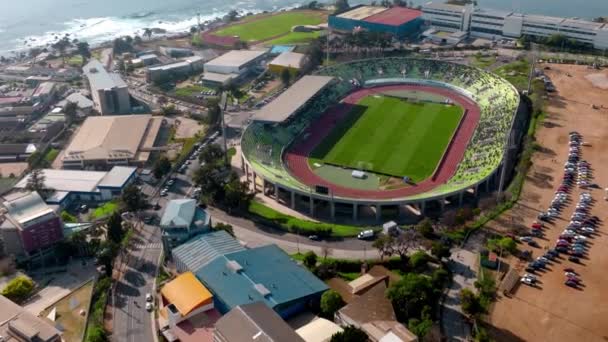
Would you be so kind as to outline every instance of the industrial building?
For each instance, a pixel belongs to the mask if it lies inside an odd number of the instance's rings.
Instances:
[[[422,10],[424,21],[434,29],[445,32],[464,32],[471,37],[476,37],[492,39],[509,38],[519,38],[523,36],[530,36],[538,38],[560,34],[598,49],[608,49],[608,25],[604,23],[598,23],[585,20],[517,13],[516,12],[477,8],[470,4],[463,6],[431,2],[422,6]]]
[[[205,62],[204,68],[203,83],[209,86],[215,86],[224,85],[232,81],[236,81],[240,78],[249,74],[256,66],[260,66],[260,62],[266,57],[268,51],[244,50],[233,50],[206,63]]]
[[[84,122],[64,152],[62,159],[63,168],[85,168],[108,169],[116,165],[142,165],[146,163],[154,147],[155,141],[162,123],[163,118],[156,118],[148,114],[143,115],[105,116],[88,117]]]
[[[182,60],[167,64],[151,67],[146,70],[146,74],[147,82],[162,82],[173,78],[186,77],[203,70],[204,60],[201,56],[192,56]]]
[[[107,72],[102,63],[95,59],[91,59],[85,66],[83,70],[89,84],[95,108],[101,115],[118,114],[124,114],[131,112],[130,98],[127,85],[118,74]]]
[[[0,144],[0,163],[7,162],[19,162],[26,161],[33,153],[37,151],[37,145],[30,143],[18,143],[14,144]]]
[[[246,250],[234,237],[222,230],[197,236],[175,248],[171,252],[173,262],[178,272],[195,272],[215,259],[223,255]]]
[[[283,52],[269,63],[268,67],[271,72],[277,74],[281,74],[284,69],[289,69],[290,73],[295,75],[300,69],[304,63],[307,55],[293,52]]]
[[[63,239],[63,229],[61,220],[52,208],[47,205],[39,194],[35,192],[17,192],[5,196],[3,204],[4,210],[3,220],[0,224],[0,236],[4,243],[4,252],[9,255],[14,255],[18,258],[25,258],[34,255],[43,253],[48,250],[56,243]]]
[[[135,180],[136,176],[136,167],[115,166],[109,171],[95,171],[42,169],[41,172],[44,177],[44,187],[50,194],[44,199],[47,204],[59,205],[64,208],[77,201],[80,202],[92,203],[107,202],[120,196],[125,188]],[[26,188],[30,175],[28,174],[20,181],[15,186],[16,189],[22,190]]]
[[[416,35],[419,31],[423,23],[421,18],[422,12],[411,8],[397,7],[388,8],[375,6],[364,6],[357,6],[344,13],[329,16],[329,27],[333,30],[345,32],[352,32],[358,29],[366,30],[371,32],[392,34],[396,39],[402,39],[411,36]]]

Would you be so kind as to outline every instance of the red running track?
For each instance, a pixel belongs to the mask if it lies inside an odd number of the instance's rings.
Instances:
[[[383,200],[401,198],[414,195],[428,191],[444,183],[452,177],[463,157],[468,143],[473,135],[480,118],[480,110],[476,103],[467,97],[456,92],[444,88],[418,85],[391,85],[359,90],[349,95],[338,105],[330,109],[301,135],[304,139],[288,150],[284,156],[284,162],[290,173],[305,184],[311,187],[319,185],[328,187],[333,195],[339,197]],[[373,94],[396,90],[422,91],[443,96],[462,106],[465,110],[465,114],[435,173],[432,177],[412,186],[391,190],[366,190],[349,188],[334,184],[315,174],[308,163],[308,157],[319,143],[333,130],[334,126],[348,114],[351,107],[365,97]]]

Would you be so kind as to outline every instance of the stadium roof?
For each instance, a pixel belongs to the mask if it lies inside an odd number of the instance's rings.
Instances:
[[[212,302],[213,297],[209,290],[202,285],[200,281],[196,278],[192,272],[187,272],[180,275],[176,278],[168,283],[162,288],[161,293],[168,302],[176,307],[182,316],[186,316],[199,306],[208,304]]]
[[[268,52],[264,50],[232,50],[223,55],[212,60],[206,63],[209,66],[219,66],[240,67],[256,59]]]
[[[123,115],[119,116],[102,116],[88,117],[76,134],[66,150],[62,161],[128,159],[138,159],[139,149],[152,146],[159,129],[162,118],[154,118],[150,115]],[[160,123],[155,124],[156,120]]]
[[[90,86],[93,91],[96,91],[102,89],[123,88],[127,87],[126,83],[121,79],[119,75],[107,72],[101,62],[96,59],[91,59],[89,63],[84,66],[83,71],[89,81]]]
[[[325,87],[333,80],[333,77],[327,76],[312,76],[308,75],[303,77],[275,99],[257,112],[254,116],[254,120],[269,122],[281,122],[285,120],[301,108],[304,104]]]
[[[270,62],[270,65],[275,65],[285,67],[297,68],[298,69],[300,68],[306,56],[303,54],[291,52],[283,52],[278,56]]]
[[[365,22],[376,23],[394,26],[402,25],[422,16],[422,12],[418,10],[408,8],[400,7],[393,7],[384,11],[371,16],[364,19]]]
[[[201,268],[222,255],[246,250],[239,242],[225,231],[221,230],[212,232],[195,237],[172,250],[173,258],[184,264],[185,268],[195,272]]]
[[[337,17],[356,20],[361,20],[371,16],[382,12],[386,10],[386,7],[374,6],[360,6],[339,15]]]

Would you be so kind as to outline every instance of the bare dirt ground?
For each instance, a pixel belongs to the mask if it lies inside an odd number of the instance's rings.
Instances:
[[[608,341],[608,291],[605,285],[608,281],[608,252],[605,247],[608,243],[608,230],[604,224],[599,224],[599,233],[591,240],[587,256],[577,265],[563,257],[552,263],[547,271],[540,273],[540,285],[535,288],[522,285],[517,288],[511,299],[501,295],[492,309],[489,320],[495,329],[491,329],[497,341]],[[599,188],[590,191],[596,201],[590,215],[596,215],[605,223],[608,217],[608,203],[604,199],[604,189],[608,184],[608,138],[608,91],[597,87],[585,76],[598,73],[583,66],[551,64],[546,73],[557,87],[558,93],[551,96],[547,110],[548,114],[543,126],[537,131],[537,142],[542,146],[533,158],[533,165],[527,177],[519,204],[493,224],[492,228],[503,231],[514,227],[529,226],[535,219],[538,212],[548,207],[563,174],[563,165],[568,155],[568,132],[575,130],[581,133],[584,141],[591,143],[591,147],[582,147],[582,159],[590,161],[594,179]],[[581,192],[577,187],[571,194],[572,201],[565,209],[559,219],[545,229],[545,237],[537,240],[542,248],[523,247],[532,250],[535,258],[542,254],[545,248],[553,247],[557,238],[567,223]],[[572,267],[579,273],[584,285],[575,290],[564,285],[564,267]],[[519,263],[513,258],[509,265],[523,271],[525,264]],[[596,105],[602,109],[593,109],[592,104]]]
[[[176,126],[176,130],[175,137],[177,139],[189,138],[193,137],[200,131],[205,127],[196,120],[184,117],[179,117],[180,124]]]
[[[27,168],[29,163],[25,162],[15,162],[13,163],[4,163],[0,164],[0,174],[3,176],[7,177],[12,174],[13,175],[17,177],[21,175]]]

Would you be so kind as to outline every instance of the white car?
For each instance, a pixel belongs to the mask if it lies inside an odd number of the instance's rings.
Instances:
[[[521,282],[527,285],[532,286],[533,286],[535,282],[536,281],[531,278],[522,277],[521,280]]]
[[[519,236],[519,241],[524,242],[530,242],[534,240],[531,237],[527,236],[521,236],[520,238]]]
[[[581,241],[585,242],[587,241],[587,237],[586,237],[582,235],[576,235],[575,237],[574,235],[574,240],[577,241]]]
[[[584,232],[591,233],[595,233],[595,229],[594,229],[590,227],[583,227],[581,230]]]
[[[565,272],[565,276],[568,277],[578,277],[578,275],[576,273],[572,272]]]
[[[149,293],[148,292],[145,296],[146,302],[152,302],[153,300],[153,298],[151,294]]]
[[[146,310],[148,311],[152,311],[153,307],[154,307],[152,303],[148,302],[147,302],[145,306]]]
[[[535,280],[537,280],[537,277],[535,275],[526,273],[523,277],[525,278],[529,278]]]

